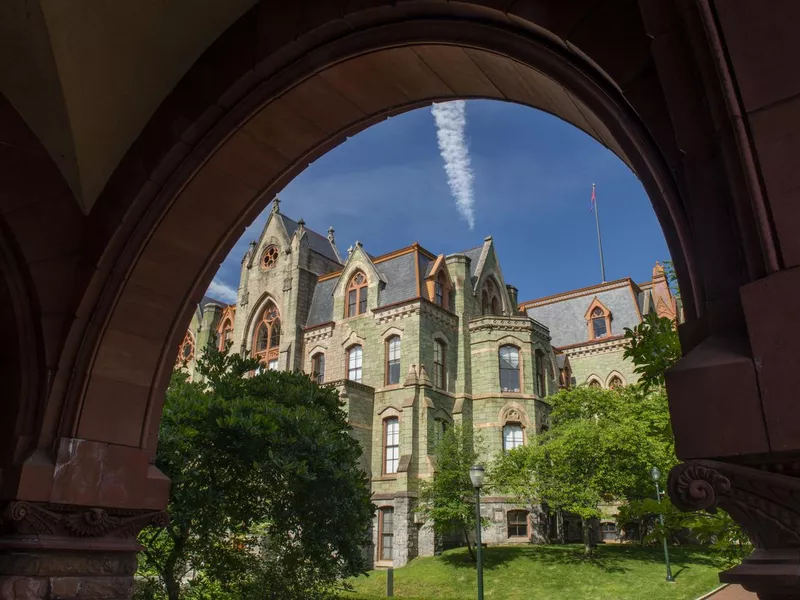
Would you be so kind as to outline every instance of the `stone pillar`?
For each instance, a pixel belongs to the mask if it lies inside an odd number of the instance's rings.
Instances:
[[[439,540],[432,527],[432,523],[425,523],[418,527],[417,535],[418,543],[418,556],[425,557],[429,557],[434,556],[437,550],[437,543]]]
[[[413,509],[414,503],[412,498],[408,497],[395,497],[394,502],[394,534],[393,567],[401,567],[406,565],[408,561],[416,557],[418,552],[417,543],[417,528],[414,522],[414,516]]]
[[[129,600],[132,595],[137,562],[137,553],[141,548],[136,539],[137,534],[147,525],[165,526],[169,519],[164,511],[117,510],[12,501],[4,507],[0,517],[0,600]]]
[[[675,505],[682,510],[706,510],[713,513],[718,507],[726,511],[743,528],[754,544],[755,550],[742,564],[721,573],[720,580],[725,583],[739,584],[749,591],[757,593],[762,600],[800,600],[800,479],[795,476],[800,472],[800,461],[767,465],[757,468],[710,460],[692,460],[673,468],[669,477],[668,488],[670,497]]]

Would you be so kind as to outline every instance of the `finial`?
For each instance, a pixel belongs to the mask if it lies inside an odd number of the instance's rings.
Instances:
[[[303,220],[302,218],[298,220],[298,225],[300,228],[304,228],[305,224],[304,218]]]
[[[280,199],[277,193],[273,201],[273,205],[272,212],[275,213],[279,213],[280,211]]]
[[[354,249],[352,245],[349,248],[348,246],[347,253],[349,257],[352,253]]]
[[[334,226],[330,226],[327,231],[328,235],[327,237],[331,244],[335,243],[334,235],[335,231],[333,227]]]

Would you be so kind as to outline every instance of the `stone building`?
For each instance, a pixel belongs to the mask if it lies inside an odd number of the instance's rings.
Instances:
[[[491,236],[480,245],[455,255],[434,254],[416,243],[381,256],[370,256],[358,241],[343,256],[336,248],[333,228],[324,237],[282,214],[277,200],[258,241],[252,243],[243,257],[236,305],[228,306],[206,298],[198,307],[177,357],[195,377],[195,358],[207,343],[260,357],[266,369],[303,370],[320,383],[337,388],[354,435],[364,449],[361,466],[369,476],[377,511],[369,554],[374,566],[402,565],[415,556],[432,555],[441,542],[414,513],[419,481],[434,475],[434,446],[446,428],[456,423],[471,428],[482,437],[486,463],[500,452],[526,443],[546,426],[548,406],[544,399],[561,388],[584,382],[608,387],[633,381],[636,377],[622,357],[621,328],[639,323],[641,314],[670,300],[662,268],[652,284],[637,286],[627,279],[518,305],[517,290],[505,281]],[[486,543],[542,542],[549,528],[542,518],[505,497],[485,497],[482,508],[490,523],[483,536]],[[602,310],[603,324],[594,322],[596,309]]]

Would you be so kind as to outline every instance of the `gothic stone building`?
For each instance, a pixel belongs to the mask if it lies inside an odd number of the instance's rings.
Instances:
[[[414,512],[419,480],[431,477],[435,469],[434,446],[446,427],[459,423],[480,433],[486,448],[486,462],[500,451],[521,445],[542,430],[547,418],[546,397],[564,386],[587,381],[614,386],[613,372],[623,384],[636,378],[620,357],[618,334],[621,326],[631,326],[652,301],[651,288],[625,280],[524,304],[520,311],[515,288],[506,283],[490,236],[479,246],[452,255],[434,254],[417,244],[380,256],[370,256],[358,242],[343,257],[336,248],[332,228],[325,237],[281,214],[277,201],[258,241],[251,244],[243,259],[236,305],[229,306],[207,298],[199,305],[178,355],[194,377],[195,356],[207,343],[260,357],[266,369],[303,370],[320,383],[337,387],[354,434],[363,448],[362,465],[369,477],[377,509],[369,555],[374,566],[402,565],[415,556],[433,555],[437,541]],[[482,508],[491,523],[483,538],[488,543],[541,541],[539,520],[506,497],[487,497]],[[622,305],[621,293],[639,294],[635,311]],[[605,330],[593,321],[596,307],[603,311]],[[582,341],[587,350],[581,350],[577,328],[588,334]],[[575,318],[575,323],[562,323],[561,318]]]

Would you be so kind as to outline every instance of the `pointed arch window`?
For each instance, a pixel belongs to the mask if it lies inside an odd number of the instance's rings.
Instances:
[[[492,277],[489,277],[485,280],[482,292],[482,315],[502,315],[502,303],[498,289]]]
[[[368,293],[368,281],[363,272],[357,271],[351,278],[348,284],[346,292],[346,308],[345,317],[360,315],[366,313]]]
[[[620,376],[616,375],[615,375],[609,380],[608,387],[610,389],[614,389],[618,388],[623,387],[624,384]]]
[[[602,303],[598,298],[595,298],[589,307],[585,316],[587,321],[589,340],[601,339],[611,335],[611,313]]]
[[[269,369],[277,369],[280,342],[281,328],[280,316],[277,308],[274,303],[270,300],[266,305],[255,328],[252,351],[253,357],[267,364]]]
[[[591,388],[598,388],[598,389],[602,388],[601,382],[596,379],[592,379],[588,382],[588,386]]]
[[[505,345],[500,347],[498,352],[499,360],[500,386],[502,392],[520,392],[520,376],[521,368],[519,348],[512,345]]]
[[[230,319],[225,319],[219,331],[219,344],[218,348],[221,352],[225,352],[227,348],[228,343],[232,341],[233,329],[233,325]]]
[[[321,351],[312,356],[312,380],[318,384],[324,383],[325,373],[325,355]]]
[[[177,362],[180,364],[189,362],[193,360],[195,355],[195,341],[192,332],[188,330],[179,348],[179,350]]]
[[[400,368],[401,346],[401,338],[397,335],[393,335],[386,340],[386,356],[385,381],[386,385],[393,385],[400,383]]]

